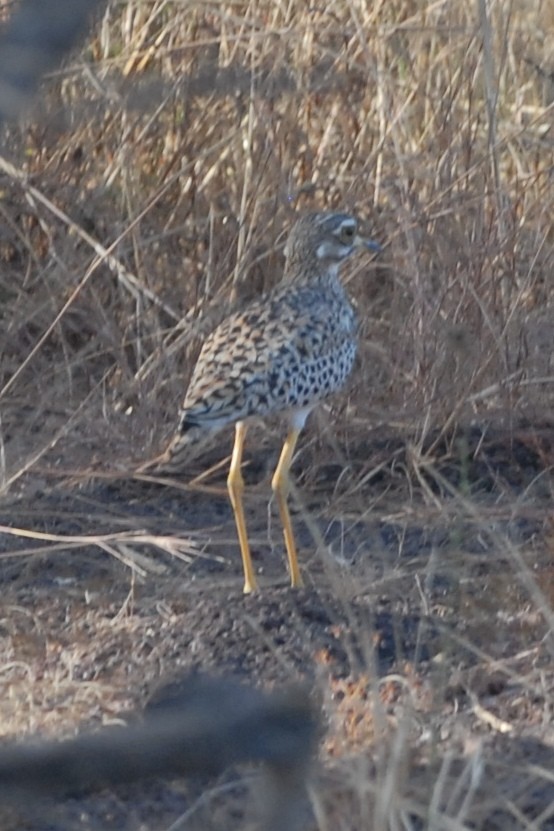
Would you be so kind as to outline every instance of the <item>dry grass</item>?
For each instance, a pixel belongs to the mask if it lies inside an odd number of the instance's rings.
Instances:
[[[9,131],[3,150],[23,176],[2,176],[3,414],[3,431],[8,477],[61,437],[55,456],[82,446],[82,460],[146,456],[174,426],[175,412],[202,333],[235,301],[274,283],[280,267],[283,232],[297,208],[342,206],[355,210],[387,247],[374,270],[359,261],[350,273],[362,320],[362,366],[348,399],[349,408],[378,424],[401,412],[401,423],[421,438],[435,427],[494,412],[541,417],[552,404],[552,310],[548,304],[552,265],[550,238],[552,150],[540,79],[526,58],[542,63],[548,45],[528,4],[491,5],[480,22],[477,7],[459,11],[451,4],[381,4],[367,9],[340,0],[319,11],[306,4],[174,4],[139,2],[110,7],[84,52],[46,84],[40,119]],[[41,406],[25,409],[30,386]]]
[[[488,667],[499,660],[496,649],[481,653],[472,635],[481,627],[501,628],[502,621],[490,613],[504,587],[515,582],[547,637],[553,626],[551,570],[537,580],[532,552],[498,529],[500,519],[534,511],[545,530],[544,502],[534,503],[534,487],[480,506],[468,498],[463,478],[454,489],[442,472],[442,460],[453,453],[467,463],[467,451],[455,449],[454,438],[471,420],[496,424],[515,436],[519,425],[550,423],[554,403],[553,198],[552,82],[554,13],[540,0],[445,2],[331,0],[319,6],[306,2],[176,2],[133,0],[110,4],[83,50],[45,82],[41,98],[25,125],[6,127],[0,156],[1,474],[5,494],[27,479],[49,484],[57,474],[87,477],[92,471],[125,473],[160,449],[175,425],[176,413],[202,337],[230,307],[274,284],[280,273],[284,233],[298,210],[341,207],[353,210],[386,250],[372,265],[357,259],[346,275],[361,318],[361,363],[348,391],[312,422],[304,442],[304,477],[313,487],[329,461],[348,459],[329,510],[351,526],[376,508],[401,522],[410,517],[462,539],[470,522],[507,566],[485,609],[461,581],[460,596],[443,601],[449,614],[464,617],[459,641]],[[496,827],[483,807],[481,751],[455,745],[468,765],[439,764],[436,782],[422,784],[406,757],[413,751],[419,765],[429,760],[403,721],[381,714],[381,724],[373,724],[373,706],[382,707],[382,690],[363,699],[371,710],[370,725],[355,715],[361,688],[353,688],[334,749],[350,742],[357,759],[333,770],[338,782],[313,796],[318,828],[441,828]],[[426,588],[439,568],[431,556],[408,564],[402,575],[380,574],[381,592],[417,586],[424,611],[437,600]],[[552,708],[552,679],[530,662],[523,670],[509,665],[514,653],[502,663],[502,673]],[[511,823],[534,830],[551,828],[552,816],[526,812],[523,800],[505,798]],[[359,456],[384,429],[401,437],[406,452]],[[378,735],[375,790],[359,746],[370,745]],[[434,731],[443,705],[426,692],[418,722],[432,714]],[[391,471],[392,493],[367,496],[384,467]],[[521,777],[543,782],[544,766],[520,759]],[[544,451],[543,490],[551,492],[552,444]],[[90,542],[120,550],[126,542],[98,533]],[[488,726],[495,733],[506,720],[502,712]],[[464,577],[462,556],[449,566]]]

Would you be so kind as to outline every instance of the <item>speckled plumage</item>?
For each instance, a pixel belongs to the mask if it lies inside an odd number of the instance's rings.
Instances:
[[[318,285],[280,286],[276,291],[252,304],[244,311],[227,318],[212,334],[205,343],[195,368],[184,403],[180,427],[181,432],[192,426],[209,428],[255,415],[263,416],[269,413],[312,404],[340,388],[351,370],[356,350],[354,312],[338,282],[322,288]]]
[[[354,311],[338,275],[339,265],[359,246],[379,247],[358,237],[356,221],[350,215],[316,213],[302,217],[293,227],[287,243],[285,272],[282,282],[270,293],[252,302],[243,310],[227,317],[205,341],[191,379],[181,413],[179,429],[163,460],[163,469],[175,471],[185,469],[188,446],[202,436],[232,423],[237,423],[237,437],[229,481],[229,488],[236,516],[246,577],[245,591],[251,591],[256,584],[249,563],[249,548],[241,528],[242,502],[237,509],[235,503],[242,491],[240,468],[245,420],[281,411],[289,414],[292,425],[273,484],[279,499],[294,586],[300,584],[293,541],[287,539],[287,525],[292,539],[286,499],[288,469],[298,434],[310,409],[320,400],[340,389],[353,367],[356,351],[356,324]]]
[[[316,255],[317,241],[326,228],[318,227],[317,238],[306,238],[305,229],[311,230],[317,218],[335,222],[351,218],[343,214],[333,215],[307,215],[297,223],[291,234],[287,266],[283,280],[272,292],[250,303],[245,310],[230,315],[211,334],[204,343],[189,385],[182,410],[178,432],[170,448],[167,461],[177,470],[181,464],[181,451],[202,432],[215,430],[241,419],[310,406],[341,388],[352,368],[356,352],[356,327],[354,311],[335,268],[324,271]]]

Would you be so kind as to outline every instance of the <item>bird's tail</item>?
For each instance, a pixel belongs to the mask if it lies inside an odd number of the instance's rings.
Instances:
[[[189,467],[190,463],[198,454],[211,437],[213,431],[207,431],[203,426],[187,426],[186,430],[178,432],[162,454],[149,460],[136,469],[137,473],[176,475],[182,473]]]

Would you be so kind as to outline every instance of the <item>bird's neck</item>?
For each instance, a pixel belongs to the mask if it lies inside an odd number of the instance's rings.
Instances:
[[[323,262],[318,259],[314,259],[314,261],[309,263],[305,261],[301,263],[297,263],[292,260],[288,260],[285,267],[284,276],[284,281],[298,285],[319,285],[323,288],[333,288],[339,284],[339,263],[334,262],[328,263]]]

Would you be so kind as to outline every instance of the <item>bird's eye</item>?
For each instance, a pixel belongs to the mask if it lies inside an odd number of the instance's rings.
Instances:
[[[344,242],[351,242],[354,238],[355,234],[355,230],[354,226],[350,225],[344,225],[341,230],[341,237]]]

